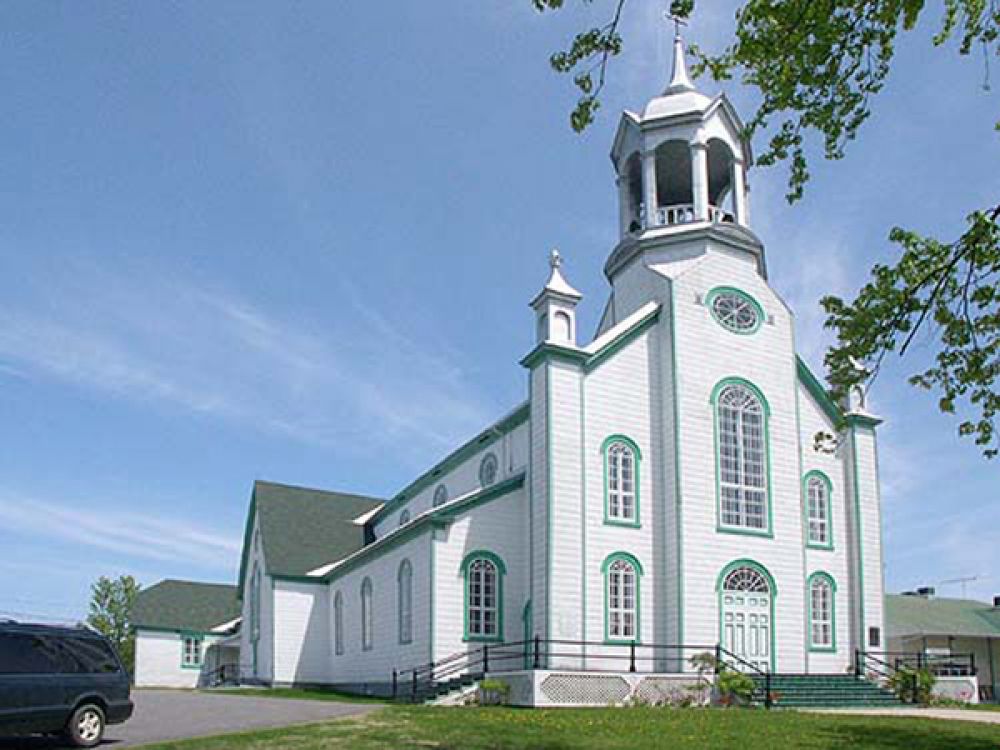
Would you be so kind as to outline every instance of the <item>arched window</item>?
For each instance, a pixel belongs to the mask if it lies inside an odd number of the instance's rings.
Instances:
[[[494,554],[486,551],[475,551],[466,556],[462,567],[465,578],[465,639],[471,641],[501,641],[503,637],[503,602],[502,577],[506,571],[502,560]]]
[[[807,516],[807,542],[809,546],[823,548],[833,548],[832,532],[831,503],[831,483],[825,475],[819,472],[811,472],[806,476],[805,483],[806,506]]]
[[[447,488],[444,484],[440,484],[435,490],[433,498],[433,506],[437,507],[447,502],[448,500],[448,492]]]
[[[373,645],[373,623],[372,600],[372,583],[370,578],[366,577],[363,581],[361,588],[361,618],[362,650],[367,651],[372,649]]]
[[[835,651],[835,595],[836,587],[832,578],[827,573],[814,573],[809,579],[808,589],[809,597],[810,649],[818,651]]]
[[[565,311],[558,311],[554,314],[553,323],[553,328],[554,338],[559,341],[572,341],[572,325],[570,317]]]
[[[342,655],[344,652],[343,612],[343,597],[340,591],[335,594],[334,603],[334,637],[335,655]]]
[[[639,516],[639,467],[640,453],[634,442],[623,436],[613,436],[606,439],[603,446],[605,467],[605,523],[638,526],[640,521]]]
[[[397,577],[398,591],[398,618],[399,644],[409,644],[412,640],[412,568],[409,560],[403,560],[400,564]]]
[[[399,526],[401,527],[405,525],[410,522],[410,514],[408,510],[404,510],[400,515],[399,520]]]
[[[770,534],[768,479],[767,411],[760,395],[750,384],[740,381],[725,382],[715,392],[717,447],[717,469],[720,530],[735,529],[753,533]]]
[[[495,483],[499,468],[497,457],[494,453],[490,452],[484,456],[481,462],[479,470],[479,476],[481,487],[487,487]]]
[[[627,553],[615,553],[606,559],[603,566],[605,581],[605,602],[606,640],[638,642],[639,638],[639,577],[641,573],[641,567],[636,559]]]

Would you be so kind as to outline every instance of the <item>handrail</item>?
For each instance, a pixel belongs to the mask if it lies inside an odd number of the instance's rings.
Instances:
[[[722,648],[721,644],[716,646],[716,656],[717,674],[724,662],[723,656],[735,661],[743,666],[748,667],[753,672],[763,678],[764,684],[764,705],[766,710],[771,710],[773,703],[771,676],[770,670],[765,670],[723,647]]]

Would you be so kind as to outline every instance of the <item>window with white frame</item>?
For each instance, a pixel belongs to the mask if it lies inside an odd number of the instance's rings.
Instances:
[[[334,597],[334,639],[335,655],[341,655],[344,653],[344,636],[343,613],[343,598],[342,594],[339,590]]]
[[[807,518],[808,526],[808,542],[813,545],[826,546],[831,545],[831,525],[830,490],[829,485],[821,475],[813,474],[806,479]]]
[[[720,520],[723,526],[765,531],[768,527],[767,508],[767,451],[764,407],[757,395],[748,387],[742,384],[729,384],[717,395],[716,414],[718,432]]]
[[[362,650],[367,651],[372,649],[373,645],[373,623],[372,600],[372,584],[371,579],[366,577],[362,583],[361,592],[361,620]]]
[[[606,447],[607,515],[608,520],[634,523],[638,522],[637,465],[637,454],[628,443],[622,440],[615,440]]]
[[[490,452],[481,460],[479,471],[479,479],[482,487],[487,487],[495,483],[499,470],[498,460],[495,454]]]
[[[433,497],[433,506],[436,507],[442,505],[448,501],[448,492],[447,488],[444,484],[440,484],[435,490]]]
[[[200,667],[202,660],[202,639],[200,636],[188,635],[182,636],[182,666],[187,667]]]
[[[825,575],[814,575],[811,579],[809,588],[810,604],[810,615],[811,647],[821,649],[832,649],[834,644],[834,591],[830,581]]]
[[[408,560],[403,560],[399,567],[397,579],[398,589],[397,595],[398,601],[398,619],[399,643],[408,645],[412,640],[412,566]]]
[[[496,563],[486,558],[476,558],[468,564],[466,576],[467,596],[467,635],[471,638],[494,638],[499,636],[499,574]]]
[[[622,557],[613,560],[606,570],[607,634],[608,639],[619,640],[635,640],[637,635],[638,574],[635,565]]]

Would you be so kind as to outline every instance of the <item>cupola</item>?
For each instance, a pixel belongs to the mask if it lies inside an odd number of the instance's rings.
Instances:
[[[673,68],[669,83],[661,95],[650,100],[640,114],[624,112],[616,135],[611,155],[617,178],[620,209],[620,232],[622,239],[652,231],[716,224],[747,226],[746,169],[751,160],[750,149],[742,134],[743,126],[735,111],[723,94],[713,98],[697,91],[688,74],[683,40],[678,32],[673,42]]]
[[[576,306],[582,298],[581,294],[568,283],[561,271],[562,259],[557,249],[550,253],[550,275],[548,281],[542,290],[530,304],[536,313],[537,343],[554,343],[572,346],[576,346]]]

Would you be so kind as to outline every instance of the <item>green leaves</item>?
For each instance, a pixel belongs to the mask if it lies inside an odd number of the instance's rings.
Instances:
[[[131,611],[140,588],[138,584],[132,576],[125,575],[113,580],[102,575],[91,587],[90,612],[87,619],[89,625],[109,638],[115,646],[127,670],[132,674],[134,669],[134,634],[131,627]]]
[[[1000,406],[1000,391],[995,387],[1000,377],[1000,205],[990,210],[973,212],[968,218],[969,229],[955,242],[948,244],[896,227],[889,238],[904,249],[895,265],[875,265],[869,281],[850,304],[836,297],[825,297],[821,302],[828,316],[826,326],[836,331],[837,343],[824,358],[835,395],[842,398],[855,385],[876,377],[887,354],[904,355],[922,329],[934,342],[934,365],[908,379],[913,386],[939,393],[938,406],[942,413],[967,415],[958,426],[959,435],[972,437],[988,459],[998,455],[1000,444],[995,422]],[[856,361],[871,362],[867,372],[858,372]]]
[[[581,132],[592,123],[600,104],[599,95],[604,86],[607,67],[610,58],[619,55],[622,49],[623,41],[618,29],[622,10],[627,0],[615,0],[613,17],[604,27],[591,29],[578,33],[567,50],[556,52],[550,58],[550,66],[556,71],[562,73],[575,73],[573,80],[581,95],[570,117],[571,126],[577,132]],[[532,0],[533,6],[540,12],[559,9],[563,6],[563,0]],[[586,4],[593,0],[580,0]]]

